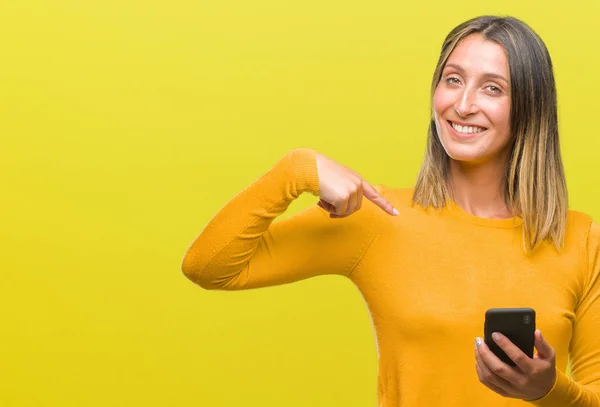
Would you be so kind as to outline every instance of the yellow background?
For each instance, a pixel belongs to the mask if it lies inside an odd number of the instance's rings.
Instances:
[[[558,88],[560,128],[572,207],[600,219],[600,176],[597,159],[600,143],[597,130],[600,60],[598,52],[600,1],[570,3],[541,1],[455,2],[238,0],[234,1],[46,0],[3,0],[0,6],[0,189],[0,406],[375,406],[377,358],[370,320],[359,293],[347,280],[327,276],[284,286],[235,293],[207,292],[189,282],[179,270],[184,251],[208,220],[232,196],[263,173],[293,147],[309,146],[359,171],[370,183],[401,187],[413,185],[423,154],[428,121],[430,81],[442,41],[450,29],[468,18],[485,13],[510,14],[525,20],[543,37],[553,57]],[[316,201],[306,194],[293,205],[284,217]]]

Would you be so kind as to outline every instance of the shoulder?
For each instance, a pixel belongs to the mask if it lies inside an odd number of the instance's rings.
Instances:
[[[590,292],[600,293],[600,224],[594,221],[592,217],[584,213],[578,211],[570,210],[568,215],[567,226],[567,240],[570,234],[575,234],[579,237],[581,254],[583,254],[583,265],[582,270],[586,270],[582,275],[581,286],[581,290],[582,299],[589,296]]]
[[[592,218],[592,217],[582,212],[574,210],[569,210],[568,213],[566,227],[566,237],[576,237],[579,239],[583,239],[587,242],[591,238],[600,238],[600,227]]]
[[[380,184],[375,187],[385,199],[393,205],[399,212],[399,216],[379,216],[381,228],[380,227],[381,234],[385,231],[396,233],[410,233],[423,227],[422,221],[432,221],[428,216],[428,212],[418,205],[413,204],[413,197],[414,187],[397,188],[391,187]],[[379,212],[385,214],[384,210]]]
[[[401,188],[394,188],[381,184],[380,184],[375,186],[375,187],[382,195],[385,198],[397,207],[408,207],[412,206],[412,200],[414,188],[413,187]]]
[[[600,248],[600,224],[594,220],[591,216],[579,211],[569,210],[567,222],[567,236],[571,233],[575,233],[580,236],[582,236],[587,247],[589,253],[596,251]]]
[[[588,272],[599,272],[598,268],[600,257],[600,225],[594,221],[592,217],[582,212],[573,210],[569,210],[568,214],[565,241],[565,245],[576,243],[578,251],[582,254],[585,265],[584,269],[588,270]],[[586,276],[589,280],[590,275]]]
[[[592,221],[592,217],[582,212],[575,210],[569,210],[568,212],[568,216],[567,220],[568,224],[569,222],[575,225],[581,226],[583,224],[587,224],[589,227],[589,225]]]

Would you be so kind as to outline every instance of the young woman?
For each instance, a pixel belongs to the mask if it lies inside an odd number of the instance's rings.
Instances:
[[[379,406],[518,406],[522,405],[600,407],[600,227],[584,214],[568,210],[567,193],[559,147],[555,88],[551,60],[544,43],[527,25],[517,19],[483,16],[468,21],[453,29],[444,42],[432,83],[432,112],[426,156],[414,188],[400,189],[369,185],[359,174],[310,149],[298,148],[285,155],[271,169],[227,203],[205,227],[186,252],[181,269],[187,277],[205,289],[237,290],[284,284],[322,274],[343,274],[358,287],[368,306],[376,332],[379,361],[378,394]],[[536,310],[538,330],[535,334],[536,355],[531,359],[502,335],[495,335],[495,341],[517,365],[513,367],[498,359],[480,338],[485,310],[497,307],[530,307]],[[320,197],[318,204],[288,218],[273,222],[304,191]],[[571,378],[564,373],[570,360]]]

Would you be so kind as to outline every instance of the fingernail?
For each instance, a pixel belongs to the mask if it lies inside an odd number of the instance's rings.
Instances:
[[[492,335],[491,334],[493,340],[496,341],[500,340],[501,337],[500,336],[497,332],[493,332]]]
[[[395,208],[393,208],[393,214],[397,216],[398,214],[399,216],[399,211]]]
[[[478,337],[476,338],[475,339],[475,349],[476,349],[480,346],[482,342],[480,338]]]

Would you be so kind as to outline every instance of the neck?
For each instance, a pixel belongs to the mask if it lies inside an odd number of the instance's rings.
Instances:
[[[462,162],[450,159],[449,184],[449,189],[451,197],[457,205],[467,212],[475,216],[492,219],[507,219],[513,216],[505,201],[505,178],[506,164],[498,162],[491,162],[479,164],[474,164]]]

